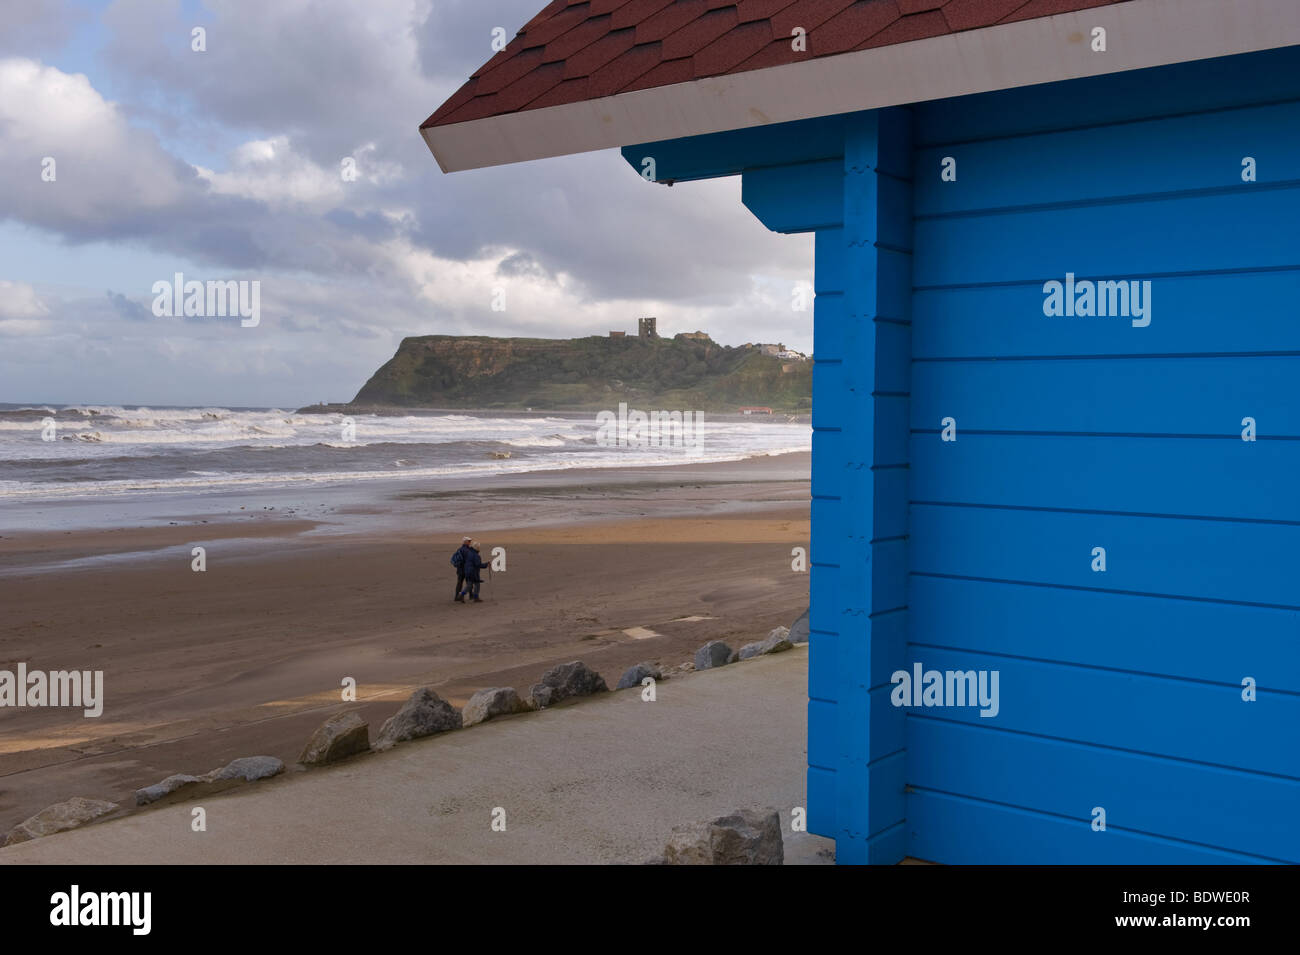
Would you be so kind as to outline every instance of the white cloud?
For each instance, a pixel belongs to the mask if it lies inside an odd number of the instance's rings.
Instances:
[[[289,201],[304,203],[334,202],[342,196],[344,183],[338,172],[331,173],[304,157],[294,153],[286,135],[270,139],[251,141],[240,146],[231,154],[229,171],[219,172],[196,166],[200,178],[208,183],[216,194],[254,199],[270,203]]]
[[[49,323],[31,320],[0,320],[0,337],[34,337],[47,335],[50,330]]]
[[[792,281],[750,278],[748,285],[722,302],[685,304],[651,296],[593,297],[586,285],[567,272],[549,273],[542,269],[521,269],[502,275],[500,264],[525,253],[515,248],[495,248],[490,254],[467,260],[446,259],[399,239],[381,246],[401,287],[411,286],[427,306],[429,315],[424,328],[409,334],[482,334],[554,337],[606,334],[610,330],[635,331],[636,316],[658,315],[661,335],[704,329],[724,343],[739,344],[745,340],[781,340],[810,349],[812,311],[794,312],[791,306]],[[505,309],[494,312],[491,304],[500,289]]]
[[[295,151],[287,135],[272,138],[249,141],[236,148],[229,157],[230,168],[222,173],[196,166],[199,178],[208,183],[215,193],[256,200],[272,204],[291,202],[320,206],[331,206],[344,201],[349,187],[363,183],[380,185],[401,177],[400,164],[379,162],[374,159],[374,144],[368,144],[341,158],[334,168],[326,167]]]
[[[32,319],[48,315],[49,310],[31,284],[0,280],[0,320],[19,320]]]
[[[122,222],[178,203],[185,191],[184,168],[163,151],[151,134],[130,127],[116,105],[104,99],[84,74],[69,74],[27,58],[0,59],[0,177],[6,184],[0,192],[0,214],[52,229],[74,229],[99,226],[120,229]],[[52,158],[53,182],[41,178]]]

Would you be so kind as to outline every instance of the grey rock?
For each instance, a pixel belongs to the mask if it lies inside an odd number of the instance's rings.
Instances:
[[[781,865],[785,861],[779,814],[774,811],[741,810],[703,825],[675,829],[658,863],[673,865]]]
[[[488,720],[494,717],[528,711],[532,708],[524,701],[512,687],[497,687],[477,691],[470,699],[464,708],[462,716],[464,726],[474,725]]]
[[[135,791],[136,806],[141,806],[149,804],[165,797],[179,790],[203,782],[200,777],[183,774],[174,774],[153,785]]]
[[[642,685],[642,680],[649,677],[656,681],[661,681],[663,677],[662,671],[652,663],[639,663],[626,670],[620,678],[616,686],[616,690],[639,687]]]
[[[270,756],[239,757],[224,766],[197,777],[185,774],[176,774],[168,777],[156,784],[137,790],[135,796],[137,807],[150,804],[182,790],[193,796],[206,795],[224,790],[245,782],[251,782],[274,776],[284,771],[284,764],[280,759]]]
[[[106,801],[75,797],[69,800],[47,807],[16,826],[7,835],[4,845],[13,845],[77,827],[116,810],[117,804]]]
[[[543,684],[535,684],[530,687],[529,695],[534,708],[538,709],[545,708],[553,704],[554,692],[552,688]]]
[[[732,663],[737,659],[737,655],[724,641],[710,641],[696,651],[694,658],[694,666],[696,670],[718,667]]]
[[[790,626],[789,639],[793,644],[806,643],[809,639],[809,611],[807,608],[802,615]]]
[[[535,684],[530,690],[530,695],[538,709],[550,706],[570,698],[609,691],[603,678],[580,661],[574,661],[554,667],[544,673],[539,684]]]
[[[269,756],[239,757],[226,765],[203,775],[202,780],[209,783],[241,780],[247,782],[251,782],[277,775],[284,771],[284,764],[280,759]]]
[[[324,765],[369,749],[368,724],[355,712],[345,712],[331,717],[315,731],[299,757],[299,762],[305,765]]]
[[[781,865],[784,861],[783,841],[779,814],[775,811],[742,810],[714,821],[710,826],[710,841],[714,857],[714,865]]]
[[[461,728],[463,724],[461,712],[428,687],[415,690],[397,713],[382,724],[376,748],[389,748],[392,744]]]
[[[743,646],[739,652],[739,659],[743,660],[759,655],[785,651],[793,648],[793,643],[788,639],[789,631],[786,627],[777,627],[771,631],[766,639]]]

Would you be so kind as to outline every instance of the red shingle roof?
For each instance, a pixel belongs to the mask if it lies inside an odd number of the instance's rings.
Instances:
[[[1124,0],[553,0],[420,127],[443,126],[519,111],[571,103],[703,78],[737,73],[1017,21],[1110,5]],[[792,49],[792,29],[806,30],[806,52]]]

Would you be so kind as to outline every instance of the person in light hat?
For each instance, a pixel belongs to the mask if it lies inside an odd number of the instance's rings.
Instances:
[[[456,568],[457,574],[456,592],[454,598],[456,602],[464,602],[463,592],[465,580],[466,557],[470,552],[471,537],[465,535],[460,546],[453,554],[451,558],[451,564]]]

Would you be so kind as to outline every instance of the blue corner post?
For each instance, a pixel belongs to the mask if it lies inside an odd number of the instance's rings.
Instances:
[[[906,109],[887,109],[839,117],[839,156],[745,170],[742,199],[762,222],[778,232],[815,232],[814,375],[808,777],[809,829],[836,840],[839,862],[895,864],[905,856],[904,801],[904,714],[889,704],[890,674],[904,667],[906,637],[912,213],[911,208],[911,112]]]
[[[904,711],[890,706],[891,673],[904,668],[906,651],[911,267],[911,114],[906,109],[857,114],[846,126],[843,166],[843,225],[817,234],[817,302],[815,307],[814,442],[828,447],[814,450],[813,576],[834,578],[830,587],[813,586],[814,655],[810,682],[835,688],[834,713],[822,716],[820,730],[837,742],[837,751],[821,758],[834,766],[833,830],[839,862],[893,864],[905,856],[904,786],[905,782]],[[813,750],[810,700],[810,764]]]
[[[742,173],[742,201],[768,229],[785,233],[815,233],[814,367],[810,651],[807,790],[809,830],[836,840],[838,862],[894,864],[904,858],[904,712],[889,705],[890,674],[903,668],[906,644],[911,266],[911,111],[889,109],[624,148],[625,159],[640,172],[647,156],[656,159],[659,179],[689,179]]]

